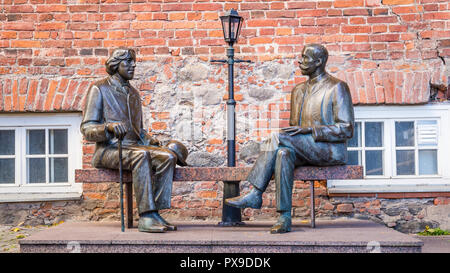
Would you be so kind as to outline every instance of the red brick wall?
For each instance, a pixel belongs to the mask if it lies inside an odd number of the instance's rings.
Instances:
[[[88,0],[4,0],[0,17],[0,111],[61,111],[81,109],[81,101],[91,77],[97,78],[105,75],[103,64],[111,49],[121,46],[137,48],[139,60],[162,60],[167,63],[190,56],[197,56],[201,61],[224,56],[225,50],[218,15],[231,8],[235,8],[246,19],[240,40],[236,47],[237,55],[260,62],[278,59],[287,59],[297,57],[304,44],[315,42],[325,44],[331,53],[328,70],[350,84],[354,103],[422,103],[428,100],[429,82],[446,84],[448,80],[442,59],[450,56],[449,4],[447,0],[347,0],[325,1],[291,1],[237,0],[227,1],[205,0],[142,0],[134,1],[126,0],[110,1]],[[297,70],[294,78],[285,83],[285,90],[304,79]],[[151,90],[156,78],[149,78],[140,82],[142,90]]]

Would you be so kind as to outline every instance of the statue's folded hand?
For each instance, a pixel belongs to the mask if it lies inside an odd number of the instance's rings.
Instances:
[[[312,133],[312,128],[308,127],[304,127],[304,128],[297,126],[290,126],[292,127],[288,127],[282,128],[282,132],[283,131],[291,136],[293,136],[299,134],[307,134]]]

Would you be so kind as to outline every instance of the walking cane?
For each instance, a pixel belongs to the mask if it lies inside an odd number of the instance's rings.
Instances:
[[[120,207],[121,225],[121,230],[123,233],[125,228],[124,223],[124,217],[123,198],[123,171],[122,152],[122,141],[123,137],[122,136],[118,138],[118,142],[119,158],[119,167],[120,181],[119,179],[120,185]]]

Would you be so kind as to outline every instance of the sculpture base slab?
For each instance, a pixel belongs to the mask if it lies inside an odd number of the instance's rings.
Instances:
[[[369,252],[375,251],[386,252],[421,252],[423,242],[412,236],[401,233],[371,221],[347,219],[341,220],[318,220],[315,229],[310,228],[308,223],[298,222],[294,220],[291,232],[283,234],[270,234],[269,230],[275,221],[259,222],[249,221],[243,226],[219,227],[216,222],[182,222],[172,221],[178,226],[178,230],[164,233],[148,233],[138,232],[137,228],[126,229],[124,233],[120,231],[120,222],[67,222],[35,234],[19,241],[21,252],[57,253],[78,251],[84,253],[194,253],[297,253],[326,252],[330,253]]]

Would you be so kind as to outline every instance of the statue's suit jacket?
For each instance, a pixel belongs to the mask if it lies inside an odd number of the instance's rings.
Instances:
[[[290,126],[311,127],[313,131],[312,135],[315,141],[324,142],[342,142],[352,137],[354,124],[354,114],[350,92],[346,83],[326,73],[311,86],[308,81],[298,85],[292,90],[291,97]],[[303,104],[308,91],[309,87],[308,106]]]
[[[312,128],[312,134],[298,135],[293,137],[289,137],[284,134],[280,134],[280,140],[289,138],[298,149],[310,151],[305,155],[306,159],[306,164],[317,165],[328,165],[345,164],[347,159],[347,140],[353,136],[354,120],[354,113],[350,91],[346,83],[326,73],[312,80],[307,81],[298,85],[292,90],[291,95],[290,126],[308,127]],[[300,147],[305,145],[309,147]]]
[[[121,85],[118,80],[110,76],[95,83],[89,91],[86,101],[81,129],[82,133],[88,141],[96,142],[96,147],[93,159],[93,165],[97,167],[102,158],[104,150],[109,146],[115,145],[117,141],[115,140],[113,135],[106,130],[106,124],[110,122],[122,122],[128,130],[122,143],[126,146],[131,145],[148,145],[154,140],[147,134],[143,128],[141,102],[140,96],[138,92],[134,87],[130,86],[128,93]]]

